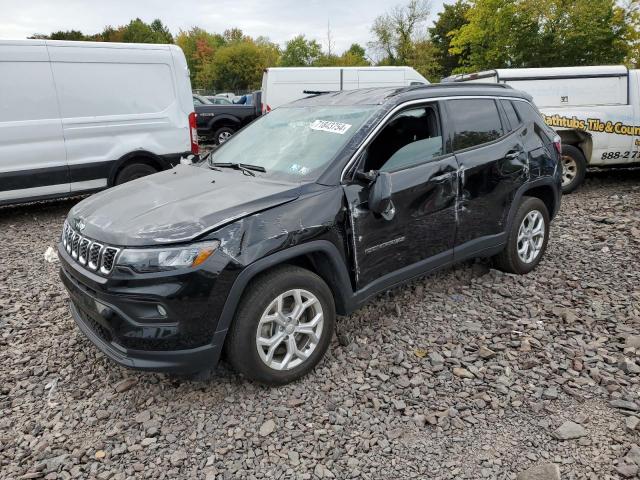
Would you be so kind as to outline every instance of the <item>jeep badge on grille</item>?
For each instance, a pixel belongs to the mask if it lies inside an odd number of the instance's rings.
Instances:
[[[80,232],[82,232],[86,226],[85,222],[82,219],[78,218],[76,219],[75,220],[75,229]]]

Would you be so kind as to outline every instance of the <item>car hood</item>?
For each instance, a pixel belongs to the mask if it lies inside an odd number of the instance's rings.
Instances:
[[[82,234],[92,239],[117,246],[148,246],[189,241],[226,224],[252,214],[297,199],[300,189],[298,183],[278,182],[256,176],[245,175],[241,171],[228,169],[216,170],[194,166],[178,165],[173,169],[136,180],[110,189],[92,196],[79,203],[69,212],[69,224],[75,228],[82,226]]]

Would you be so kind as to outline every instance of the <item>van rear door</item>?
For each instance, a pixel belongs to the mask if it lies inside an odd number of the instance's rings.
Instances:
[[[0,126],[0,203],[6,203],[38,197],[63,195],[70,191],[68,167],[58,104],[45,42],[2,41],[0,45]]]

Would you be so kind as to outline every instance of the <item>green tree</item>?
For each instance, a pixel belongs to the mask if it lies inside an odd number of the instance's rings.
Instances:
[[[264,68],[271,66],[266,63],[269,59],[264,50],[252,40],[248,39],[226,45],[218,49],[212,61],[208,66],[213,71],[213,88],[236,91],[259,88],[262,78]]]
[[[371,31],[376,39],[370,43],[370,47],[383,56],[381,63],[389,65],[406,65],[413,53],[414,43],[425,38],[420,37],[421,29],[425,25],[429,15],[429,6],[427,0],[411,0],[405,5],[395,7],[388,12],[375,18]]]
[[[450,47],[451,38],[460,28],[468,23],[466,16],[470,6],[467,0],[458,0],[453,4],[445,4],[443,11],[439,13],[438,17],[433,26],[429,30],[431,40],[435,49],[435,58],[440,67],[436,72],[437,76],[444,77],[449,76],[456,69],[460,67],[462,63],[462,59],[468,57],[469,52],[467,47],[461,54],[451,54]]]
[[[198,27],[194,27],[187,31],[180,31],[176,38],[176,43],[184,52],[190,72],[192,84],[195,88],[210,88],[214,81],[214,72],[210,65],[213,60],[216,50],[226,44],[223,35],[208,32]]]
[[[614,0],[472,0],[465,17],[469,23],[452,32],[450,53],[462,56],[461,65],[455,71],[472,71],[493,68],[516,67],[542,67],[620,63],[627,57],[630,49],[628,41],[631,27],[627,21],[629,13]]]
[[[171,34],[158,18],[150,24],[147,24],[137,17],[127,25],[119,28],[122,32],[122,41],[128,43],[173,43],[173,38]]]
[[[72,30],[68,31],[62,31],[52,32],[48,38],[52,40],[61,40],[82,41],[90,39],[86,36],[80,31],[76,30]]]
[[[345,66],[369,66],[371,63],[367,57],[365,49],[357,43],[355,43],[350,46],[350,48],[344,52],[340,58],[340,65]]]
[[[286,43],[285,47],[280,60],[280,65],[285,67],[304,66],[310,66],[315,64],[321,59],[322,51],[320,44],[315,40],[307,40],[304,35],[299,35]]]
[[[411,66],[423,76],[431,82],[439,82],[442,76],[442,65],[437,61],[438,55],[438,50],[434,43],[429,39],[426,39],[414,42],[407,64]]]
[[[627,0],[623,7],[626,16],[625,21],[629,28],[627,30],[625,40],[628,49],[627,56],[625,59],[625,64],[630,68],[640,68],[640,2],[637,0]]]

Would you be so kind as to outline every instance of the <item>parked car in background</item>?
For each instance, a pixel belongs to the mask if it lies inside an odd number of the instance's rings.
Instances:
[[[232,105],[233,103],[232,101],[225,97],[209,96],[205,97],[210,101],[210,103],[218,105]]]
[[[219,93],[214,96],[228,99],[230,101],[237,96],[235,93],[229,92],[222,92],[224,93]]]
[[[308,96],[316,92],[332,92],[365,88],[380,87],[398,87],[429,84],[427,80],[411,67],[280,67],[264,69],[262,82],[262,111],[265,113],[282,105]]]
[[[259,104],[259,91],[252,94],[258,99],[247,105],[223,104],[194,104],[197,115],[197,125],[198,135],[206,142],[211,142],[217,145],[220,145],[230,138],[234,133],[261,115]]]
[[[138,178],[176,165],[182,156],[198,152],[195,116],[188,70],[183,51],[173,45],[130,44],[36,40],[0,40],[0,204],[13,203],[88,193]]]
[[[543,114],[547,124],[556,130],[562,139],[563,151],[563,192],[568,193],[574,190],[582,183],[588,166],[600,167],[627,166],[640,163],[640,93],[639,70],[630,71],[624,66],[591,66],[587,67],[536,68],[528,69],[501,69],[450,77],[444,81],[465,82],[489,82],[509,85],[530,93]]]
[[[173,169],[102,193],[78,203],[68,215],[58,247],[62,280],[71,298],[71,312],[81,331],[110,358],[125,366],[147,370],[191,372],[215,367],[224,348],[232,367],[251,379],[271,385],[288,383],[306,374],[320,361],[331,341],[337,314],[347,315],[378,293],[457,262],[476,257],[491,257],[496,267],[518,275],[532,271],[544,256],[552,222],[561,204],[559,138],[543,121],[527,94],[503,86],[435,85],[421,87],[369,89],[314,96],[277,109],[245,128],[197,166],[180,165]]]
[[[208,105],[213,104],[209,98],[201,95],[193,94],[192,97],[194,106],[201,105]]]

